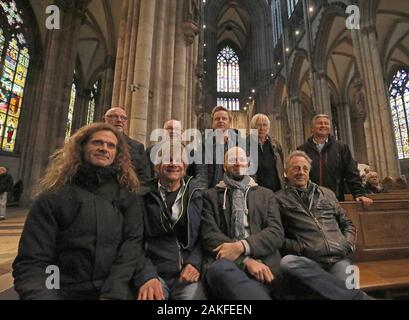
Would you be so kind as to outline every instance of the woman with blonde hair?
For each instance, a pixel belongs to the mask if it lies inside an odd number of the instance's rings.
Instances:
[[[129,284],[142,254],[142,202],[135,192],[138,187],[138,180],[133,170],[126,144],[114,127],[108,124],[99,123],[86,126],[78,130],[60,150],[51,157],[51,162],[41,183],[37,197],[28,215],[20,242],[18,253],[13,265],[14,286],[22,299],[127,299],[132,297],[131,289]]]

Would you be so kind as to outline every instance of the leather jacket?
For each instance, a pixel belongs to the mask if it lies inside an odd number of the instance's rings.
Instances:
[[[282,248],[285,254],[291,254],[302,255],[322,264],[331,265],[345,258],[353,252],[356,239],[356,229],[339,204],[334,193],[328,189],[314,184],[313,195],[308,206],[303,202],[295,189],[287,185],[284,189],[276,193],[277,200],[279,204],[282,221],[285,232],[285,240]]]

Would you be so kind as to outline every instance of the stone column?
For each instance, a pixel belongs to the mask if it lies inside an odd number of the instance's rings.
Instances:
[[[332,118],[330,98],[327,76],[325,71],[319,71],[313,74],[313,93],[315,97],[314,101],[316,102],[314,107],[317,113],[322,114],[327,114]]]
[[[44,47],[44,61],[40,75],[33,104],[33,124],[30,129],[30,138],[23,154],[24,162],[22,176],[27,191],[24,196],[23,203],[29,199],[33,188],[37,186],[47,164],[50,156],[57,148],[62,146],[64,142],[70,96],[79,36],[79,31],[85,15],[86,1],[81,0],[73,2],[57,1],[56,3],[61,10],[61,29],[47,31],[46,41]]]
[[[301,102],[298,97],[290,97],[289,113],[288,115],[289,119],[289,123],[291,128],[292,133],[291,138],[291,147],[294,151],[297,147],[305,142],[304,135],[303,123],[302,118]]]
[[[363,82],[366,94],[367,110],[367,118],[365,122],[365,129],[367,141],[369,164],[374,167],[381,176],[399,176],[399,167],[396,147],[394,141],[392,122],[390,111],[390,105],[385,83],[385,78],[377,45],[376,30],[370,26],[359,30],[352,30],[352,37],[355,55],[357,58],[357,63]]]
[[[336,105],[337,109],[338,109],[339,123],[341,134],[341,140],[349,146],[352,153],[354,156],[354,145],[352,137],[351,119],[350,114],[350,108],[349,104],[345,102],[341,102]]]

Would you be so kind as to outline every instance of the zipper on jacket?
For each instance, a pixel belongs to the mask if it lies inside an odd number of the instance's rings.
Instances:
[[[322,155],[320,152],[320,163],[319,176],[320,186],[323,186],[323,162]]]

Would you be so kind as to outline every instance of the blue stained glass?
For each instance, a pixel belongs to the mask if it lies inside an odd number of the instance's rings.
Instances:
[[[399,159],[409,159],[409,73],[404,69],[397,71],[394,77],[389,88],[390,100],[394,130]]]

